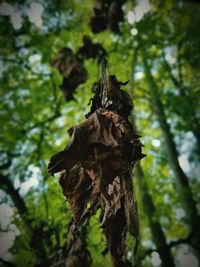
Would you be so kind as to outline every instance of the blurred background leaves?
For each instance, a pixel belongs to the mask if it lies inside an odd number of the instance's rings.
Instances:
[[[0,77],[1,81],[0,98],[0,119],[1,123],[0,138],[0,226],[1,230],[0,241],[0,261],[3,266],[65,266],[66,249],[71,215],[60,188],[56,177],[49,177],[46,168],[51,155],[64,148],[69,139],[67,132],[68,128],[84,120],[84,116],[89,110],[88,102],[92,95],[91,86],[99,77],[99,70],[96,59],[88,59],[83,62],[88,74],[88,80],[77,87],[73,100],[66,102],[60,89],[61,78],[58,72],[51,67],[50,63],[61,48],[70,47],[75,54],[82,45],[84,35],[89,36],[93,42],[99,42],[108,52],[109,72],[116,75],[119,81],[130,81],[126,89],[133,99],[135,107],[132,118],[137,126],[137,132],[141,134],[145,152],[148,156],[143,160],[134,177],[140,215],[141,235],[137,261],[138,266],[169,266],[165,261],[166,255],[172,258],[174,266],[193,267],[198,266],[200,244],[198,224],[199,220],[200,180],[199,176],[200,168],[199,162],[200,152],[200,95],[199,78],[200,62],[199,58],[200,44],[199,26],[200,22],[200,4],[196,1],[171,0],[167,1],[153,0],[124,1],[122,8],[125,20],[119,22],[119,32],[114,32],[109,28],[97,34],[91,32],[90,21],[93,15],[94,1],[81,2],[77,0],[57,1],[52,0],[44,1],[0,1]],[[102,253],[105,247],[105,239],[99,226],[98,214],[90,221],[87,231],[87,246],[91,253],[93,261],[91,266],[111,266],[109,255]],[[127,258],[134,263],[133,255],[134,241],[130,236],[127,242]]]

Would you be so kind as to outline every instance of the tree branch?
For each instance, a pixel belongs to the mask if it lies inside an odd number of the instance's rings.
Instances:
[[[20,214],[23,219],[26,214],[27,216],[27,208],[24,201],[20,195],[18,191],[18,190],[15,189],[11,181],[5,176],[1,174],[0,175],[0,185],[5,192],[9,194],[12,200]]]
[[[180,82],[172,73],[172,72],[171,68],[169,64],[165,58],[165,53],[163,49],[162,51],[162,56],[164,65],[166,70],[167,70],[170,77],[176,87],[180,88],[181,86],[180,87]]]
[[[25,133],[29,132],[29,131],[34,129],[35,128],[41,127],[48,123],[53,121],[62,115],[61,114],[58,110],[55,114],[49,117],[43,121],[35,123],[35,124],[27,128],[22,130],[24,134]]]

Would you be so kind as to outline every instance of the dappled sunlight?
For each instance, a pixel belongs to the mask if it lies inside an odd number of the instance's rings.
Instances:
[[[30,56],[29,57],[30,64],[31,62],[32,64],[41,60],[41,55],[39,54],[35,54]]]
[[[10,206],[6,204],[1,204],[0,207],[0,228],[4,231],[0,233],[0,258],[4,258],[3,259],[8,261],[9,260],[12,258],[12,254],[9,251],[10,247],[11,248],[16,237],[17,236],[19,236],[20,232],[16,225],[12,223],[14,213],[14,209]]]
[[[135,77],[136,79],[140,79],[144,78],[144,73],[141,71],[139,71],[135,73]]]
[[[14,6],[9,4],[10,3],[4,2],[0,5],[0,15],[6,16],[10,16],[11,22],[13,26],[13,27],[15,30],[19,30],[22,26],[22,15],[20,11]]]
[[[12,5],[6,2],[3,2],[0,6],[0,15],[5,16],[10,16],[11,22],[14,29],[17,30],[21,29],[23,24],[23,18],[24,16],[28,16],[29,21],[39,28],[42,26],[43,22],[42,18],[42,14],[44,10],[44,8],[40,3],[34,2],[31,5],[31,6],[24,9],[17,5]]]
[[[165,57],[166,60],[171,64],[175,64],[176,62],[176,58],[174,57],[170,54],[166,54]]]
[[[8,251],[12,246],[15,239],[15,234],[12,232],[8,232],[4,233],[1,233],[0,236],[0,257],[8,260],[11,258],[11,254],[9,253],[8,255]]]
[[[193,255],[186,245],[184,246],[185,245],[181,246],[178,250],[177,257],[176,255],[176,260],[177,260],[179,265],[182,267],[199,267],[197,258]]]
[[[34,2],[33,2],[27,12],[27,15],[30,21],[31,22],[37,26],[37,27],[41,27],[43,23],[42,16],[43,10],[44,12],[44,8],[40,3]]]
[[[139,22],[143,17],[145,14],[146,13],[150,11],[151,10],[151,6],[148,0],[139,0],[138,3],[133,11],[129,11],[127,15],[127,18],[130,25],[131,23],[131,25],[135,23],[135,22]]]
[[[12,207],[7,204],[6,205],[5,203],[0,205],[0,225],[1,229],[6,230],[6,229],[9,224],[14,213],[14,211]]]
[[[10,16],[11,15],[15,12],[15,10],[14,6],[6,2],[4,2],[0,4],[0,15]]]
[[[186,156],[184,155],[182,155],[178,157],[178,159],[180,166],[183,170],[183,171],[187,173],[188,172],[191,170],[189,162]]]
[[[20,12],[16,11],[12,13],[11,16],[11,21],[14,29],[18,30],[19,29],[22,27],[22,18]]]
[[[151,262],[153,266],[154,267],[159,267],[161,263],[161,260],[159,254],[156,252],[152,252],[151,257]]]
[[[156,139],[152,140],[152,145],[155,147],[159,147],[160,145],[160,140]]]
[[[25,194],[31,189],[29,188],[36,187],[37,187],[39,183],[38,179],[34,177],[31,178],[21,184],[20,188],[20,192],[23,194]]]
[[[131,29],[131,35],[135,36],[136,34],[137,36],[138,30],[136,28],[132,28],[134,29]]]

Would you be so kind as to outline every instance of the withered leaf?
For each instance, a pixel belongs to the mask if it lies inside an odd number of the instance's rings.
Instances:
[[[128,81],[124,83],[118,81],[115,75],[110,75],[108,78],[108,97],[107,95],[108,101],[106,107],[110,110],[114,110],[120,115],[126,117],[130,115],[131,111],[133,108],[133,104],[132,100],[127,92],[123,90],[121,90],[121,86],[124,85],[125,85],[129,82]]]
[[[136,201],[134,195],[133,187],[130,170],[135,163],[143,157],[142,150],[142,144],[139,140],[140,136],[134,133],[132,126],[125,116],[121,116],[115,111],[111,111],[104,108],[99,108],[92,113],[85,121],[80,124],[69,129],[71,140],[70,144],[62,151],[52,156],[48,168],[49,173],[53,174],[57,172],[62,171],[60,179],[60,185],[72,211],[74,220],[73,225],[76,228],[94,214],[99,207],[102,209],[102,226],[105,232],[108,245],[114,267],[123,267],[127,266],[124,248],[124,241],[126,237],[126,232],[128,231],[137,238],[139,231],[139,224]]]
[[[98,109],[102,107],[101,98],[101,86],[99,82],[94,82],[91,90],[94,94],[94,97],[90,99],[89,103],[87,104],[90,105],[92,103],[91,107],[90,112],[89,112],[84,116],[87,118],[94,112]]]
[[[68,77],[71,72],[76,64],[77,64],[73,51],[69,48],[67,47],[65,47],[61,49],[55,58],[55,59],[52,60],[51,65],[58,70],[60,74],[64,77]]]
[[[71,143],[67,146],[65,150],[58,153],[53,156],[50,161],[48,168],[49,173],[53,174],[60,171],[72,168],[78,161],[80,161],[86,157],[90,145],[95,144],[100,144],[113,147],[118,145],[118,139],[120,139],[122,135],[120,128],[119,130],[119,135],[114,138],[112,134],[113,128],[119,128],[117,124],[122,118],[118,115],[111,112],[101,109],[95,112],[88,118],[82,123],[78,126],[73,127],[70,131],[72,133],[72,137]],[[113,124],[114,119],[117,121]]]
[[[134,194],[132,179],[129,168],[122,174],[122,178],[121,178],[123,186],[124,194],[125,198],[124,199],[124,205],[126,218],[128,231],[134,236],[137,238],[138,238],[139,234],[139,219],[138,215],[137,204]]]
[[[126,267],[126,263],[125,250],[124,243],[126,235],[126,219],[123,206],[123,198],[121,202],[122,205],[120,209],[119,209],[114,217],[110,218],[105,222],[104,229],[107,241],[109,251],[111,255],[112,263],[113,261],[113,266],[118,267]]]
[[[83,46],[78,49],[77,55],[82,58],[98,58],[104,56],[102,55],[106,55],[106,52],[102,45],[99,43],[93,43],[89,37],[88,36],[84,36],[83,39]]]
[[[109,21],[109,27],[111,30],[112,31],[118,33],[120,32],[119,26],[119,22],[122,22],[124,19],[124,13],[122,9],[122,3],[121,5],[120,1],[113,1],[109,8],[109,9],[108,13],[110,18]]]
[[[63,171],[63,173],[62,173],[59,181],[63,191],[64,196],[66,197],[69,203],[71,209],[73,213],[74,220],[74,224],[77,224],[82,215],[83,212],[86,206],[88,198],[89,198],[89,189],[91,182],[91,180],[84,169],[79,165],[81,164],[78,164],[74,166],[74,167],[67,171]]]
[[[120,0],[116,1],[112,0],[96,0],[95,3],[95,7],[93,8],[94,12],[94,15],[91,20],[90,23],[91,28],[93,33],[98,33],[107,29],[109,29],[115,33],[119,33],[120,32],[119,27],[119,23],[123,21],[124,19],[124,14],[122,8],[123,4],[127,1],[125,0]]]
[[[84,83],[87,79],[87,72],[84,66],[82,61],[79,60],[70,48],[64,47],[66,48],[61,49],[58,54],[54,60],[52,60],[51,65],[57,69],[62,76],[63,77],[63,81],[60,87],[66,100],[68,100],[73,99],[73,95],[74,91],[80,84]]]
[[[96,12],[94,13],[96,13],[94,17],[91,18],[90,22],[90,26],[93,33],[98,33],[103,31],[106,30],[108,22],[108,18],[103,14],[99,14]]]

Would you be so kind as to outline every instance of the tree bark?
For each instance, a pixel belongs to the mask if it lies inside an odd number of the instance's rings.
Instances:
[[[158,219],[155,217],[156,209],[154,205],[153,200],[151,196],[148,192],[148,187],[145,181],[145,179],[144,174],[140,165],[138,164],[135,169],[136,170],[136,174],[138,181],[140,193],[142,200],[144,210],[148,218],[149,223],[154,242],[155,244],[161,259],[162,263],[162,267],[175,267],[175,266],[171,252],[166,240],[165,235],[162,229],[162,227]]]
[[[173,136],[170,130],[170,125],[168,124],[163,105],[159,95],[159,93],[157,85],[153,78],[150,68],[147,61],[147,56],[146,52],[143,47],[141,50],[146,78],[149,85],[149,89],[151,97],[151,101],[153,106],[154,111],[157,117],[160,127],[162,131],[165,142],[165,146],[166,152],[170,166],[173,171],[178,193],[185,210],[187,218],[186,218],[188,226],[190,231],[194,233],[194,237],[192,242],[197,248],[200,247],[199,243],[200,237],[200,229],[199,231],[200,217],[197,208],[196,203],[193,197],[192,192],[188,180],[188,178],[181,168],[178,161],[178,154],[175,143],[173,139]],[[198,254],[199,257],[199,251]]]

